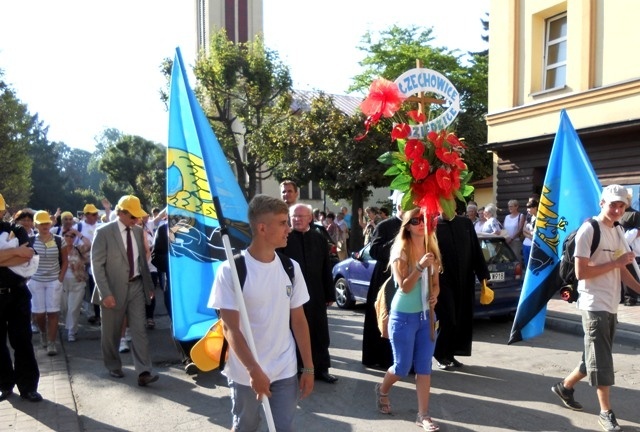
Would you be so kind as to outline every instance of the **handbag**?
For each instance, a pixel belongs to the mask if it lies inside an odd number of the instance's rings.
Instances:
[[[390,288],[395,294],[395,284],[392,276],[388,277],[378,291],[374,305],[378,328],[382,337],[387,339],[389,338],[388,331],[389,311],[389,307],[391,300],[387,301]],[[391,294],[391,299],[393,298],[393,294]]]

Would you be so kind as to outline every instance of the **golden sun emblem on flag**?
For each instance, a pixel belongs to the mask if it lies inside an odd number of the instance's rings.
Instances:
[[[178,172],[178,175],[167,177],[175,179],[168,186],[167,200],[168,204],[177,208],[216,219],[217,215],[215,210],[203,159],[183,150],[172,148],[168,148],[167,167],[168,172],[174,170]]]

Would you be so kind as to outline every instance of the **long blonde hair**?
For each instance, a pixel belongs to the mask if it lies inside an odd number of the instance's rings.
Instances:
[[[410,268],[416,265],[422,256],[416,256],[416,252],[411,241],[411,235],[408,226],[412,218],[417,217],[424,218],[420,208],[415,208],[404,212],[402,219],[402,225],[392,245],[390,256],[400,256],[405,255],[407,259],[407,264]],[[434,254],[437,265],[436,271],[440,271],[441,261],[441,255],[436,235],[436,230],[434,229],[429,231],[426,237],[426,252],[430,252]]]

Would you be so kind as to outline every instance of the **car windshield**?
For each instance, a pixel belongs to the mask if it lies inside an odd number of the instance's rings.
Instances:
[[[487,264],[492,264],[507,263],[517,261],[516,257],[512,250],[507,245],[503,238],[482,238],[480,241],[481,246],[484,257]]]

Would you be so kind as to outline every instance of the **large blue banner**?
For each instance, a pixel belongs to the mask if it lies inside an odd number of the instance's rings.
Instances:
[[[583,221],[600,213],[601,185],[576,132],[565,110],[561,110],[560,123],[554,142],[539,204],[531,253],[517,310],[510,337],[509,344],[532,338],[543,333],[546,314],[546,305],[560,287],[558,281],[558,268],[562,250],[563,241],[570,232],[579,228]]]
[[[250,240],[247,210],[248,205],[216,137],[188,82],[180,51],[178,47],[172,69],[169,105],[169,129],[167,167],[167,193],[170,249],[169,266],[173,327],[174,338],[184,341],[200,339],[217,319],[217,313],[207,305],[216,270],[222,261],[227,259],[222,242],[222,231],[227,231],[235,251],[246,247]]]

